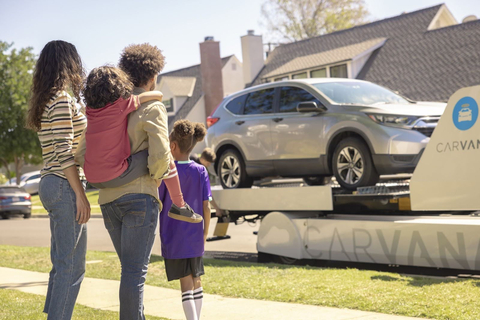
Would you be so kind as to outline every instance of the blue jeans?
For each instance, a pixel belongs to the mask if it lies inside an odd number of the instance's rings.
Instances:
[[[159,202],[152,196],[145,194],[127,194],[111,202],[100,206],[104,220],[105,226],[109,233],[116,251],[121,263],[122,270],[121,274],[120,293],[120,320],[141,320],[145,319],[143,307],[143,299],[144,285],[151,253],[154,242],[159,213]]]
[[[51,240],[51,255],[52,267],[50,274],[46,299],[43,312],[48,313],[48,319],[56,320],[71,319],[77,297],[85,272],[85,260],[87,240],[87,230],[85,224],[80,225],[75,221],[76,215],[76,195],[67,180],[54,175],[47,175],[42,178],[39,185],[39,195],[44,207],[48,212],[50,220]]]

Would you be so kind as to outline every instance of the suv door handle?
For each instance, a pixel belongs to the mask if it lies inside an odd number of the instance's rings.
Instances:
[[[235,122],[237,125],[241,125],[245,123],[245,121],[237,121]]]
[[[277,123],[283,121],[283,118],[273,118],[272,120]]]

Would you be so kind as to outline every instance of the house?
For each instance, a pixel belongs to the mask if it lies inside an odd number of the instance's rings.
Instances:
[[[185,68],[162,74],[158,77],[156,89],[162,92],[164,95],[163,101],[166,107],[169,118],[169,129],[177,119],[188,119],[191,121],[205,123],[206,119],[223,99],[226,96],[236,92],[244,88],[243,75],[243,65],[235,55],[220,58],[219,42],[214,41],[213,37],[206,37],[204,42],[200,44],[201,64]],[[205,147],[205,143],[198,143],[193,152],[201,152]]]
[[[421,101],[446,101],[457,90],[463,87],[480,84],[480,20],[470,16],[459,25],[446,6],[443,4],[432,7],[313,38],[278,46],[269,55],[264,65],[254,80],[252,85],[287,79],[326,77],[356,78],[370,81],[399,92],[409,98]]]
[[[192,121],[204,122],[225,96],[250,86],[279,80],[324,77],[334,77],[362,79],[376,83],[398,92],[411,99],[421,101],[445,101],[457,90],[463,87],[480,84],[480,21],[471,15],[459,24],[445,5],[443,4],[340,31],[304,40],[277,46],[273,51],[269,52],[266,61],[262,36],[254,34],[254,30],[249,30],[247,35],[241,37],[243,63],[234,56],[220,58],[219,43],[208,37],[200,45],[201,64],[163,74],[158,78],[157,89],[164,93],[164,100],[168,109],[170,127],[176,120],[186,118]],[[205,144],[201,144],[194,151],[198,152]]]

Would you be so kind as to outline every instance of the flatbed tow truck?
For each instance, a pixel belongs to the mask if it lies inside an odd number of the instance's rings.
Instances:
[[[336,186],[303,186],[299,184],[283,183],[249,189],[212,190],[214,198],[220,208],[229,212],[232,222],[242,218],[248,221],[261,220],[257,242],[258,256],[277,256],[287,262],[305,259],[359,263],[369,263],[393,266],[425,267],[439,269],[450,269],[480,272],[480,216],[475,212],[480,209],[480,172],[478,168],[480,161],[480,124],[478,120],[480,97],[480,85],[459,90],[450,99],[444,114],[440,120],[410,181],[391,181],[371,187],[360,188],[354,193],[346,192]],[[472,112],[471,120],[459,119],[459,112],[467,107]]]

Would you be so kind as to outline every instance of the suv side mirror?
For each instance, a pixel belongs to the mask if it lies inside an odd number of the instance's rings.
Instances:
[[[322,105],[319,107],[316,102],[312,101],[308,102],[302,102],[298,103],[297,107],[297,111],[301,113],[317,112],[321,112],[326,111],[326,108]]]

